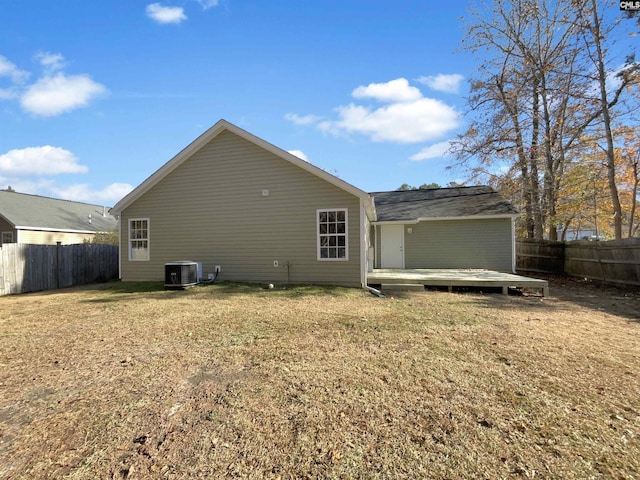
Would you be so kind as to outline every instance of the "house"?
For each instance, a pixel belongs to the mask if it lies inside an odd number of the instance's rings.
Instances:
[[[205,277],[219,266],[222,279],[237,281],[355,285],[366,285],[368,272],[379,266],[431,268],[430,261],[437,260],[439,266],[476,268],[480,265],[512,272],[514,260],[513,219],[518,213],[489,187],[432,190],[427,192],[384,192],[369,194],[342,180],[224,120],[220,120],[114,206],[111,213],[120,220],[120,278],[126,281],[163,280],[165,264],[181,260],[201,261]],[[433,236],[451,235],[437,244]],[[480,263],[478,256],[490,259]]]
[[[221,120],[204,133],[114,206],[111,213],[120,217],[120,275],[123,280],[160,280],[164,278],[164,263],[180,260],[202,261],[204,274],[213,272],[216,265],[220,266],[222,278],[240,281],[309,283],[359,286],[365,283],[369,222],[375,215],[372,199],[367,193],[225,121]]]
[[[458,269],[484,269],[506,272],[515,272],[515,242],[514,221],[519,215],[513,205],[488,186],[462,187],[370,193],[374,200],[377,217],[374,223],[375,267],[411,269],[425,268]]]
[[[117,229],[117,221],[108,211],[107,207],[16,192],[11,190],[0,190],[0,221],[1,243],[46,244],[55,244],[59,242],[66,244],[82,243],[91,240],[98,233],[111,232]]]

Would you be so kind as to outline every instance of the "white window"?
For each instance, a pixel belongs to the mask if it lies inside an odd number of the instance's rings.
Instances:
[[[9,243],[13,243],[14,242],[13,237],[13,232],[11,231],[7,232],[2,232],[2,239],[1,244]]]
[[[150,259],[149,248],[149,219],[129,219],[129,260],[136,261],[146,261]]]
[[[348,260],[348,237],[347,233],[348,227],[347,209],[334,209],[330,210],[317,210],[318,240],[318,260]]]

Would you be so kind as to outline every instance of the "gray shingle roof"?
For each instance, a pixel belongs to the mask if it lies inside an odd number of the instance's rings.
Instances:
[[[30,227],[42,229],[53,229],[67,231],[82,231],[103,232],[117,229],[116,219],[108,213],[108,209],[102,206],[45,197],[9,191],[0,190],[0,215],[15,227]],[[89,215],[91,215],[91,223],[89,223]],[[102,216],[106,210],[106,216]]]
[[[403,191],[375,192],[370,194],[374,199],[378,221],[414,221],[420,218],[439,218],[456,217],[517,215],[519,213],[512,204],[489,186],[474,186],[472,187],[461,187]]]

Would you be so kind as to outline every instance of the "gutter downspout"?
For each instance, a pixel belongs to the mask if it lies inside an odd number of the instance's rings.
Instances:
[[[511,217],[511,227],[512,249],[512,273],[516,274],[516,247],[515,226],[515,217]]]
[[[364,203],[361,198],[360,203],[360,272],[360,284],[363,288],[367,286],[367,252],[369,248],[367,245],[367,213],[365,209]]]
[[[123,255],[122,242],[122,224],[121,220],[123,215],[119,214],[117,222],[118,222],[117,228],[118,226],[118,234],[119,240],[118,245],[119,249],[118,256],[118,279],[122,281],[122,259]]]

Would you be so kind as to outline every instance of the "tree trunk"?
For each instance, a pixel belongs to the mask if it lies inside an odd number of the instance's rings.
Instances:
[[[564,242],[566,242],[566,236],[569,226],[571,223],[573,219],[574,218],[570,218],[565,222],[561,237],[561,241]]]
[[[598,14],[597,4],[596,0],[591,0],[593,19],[591,31],[597,54],[596,63],[597,61],[598,80],[600,92],[600,99],[602,111],[602,118],[607,146],[606,151],[606,165],[609,190],[613,208],[614,233],[616,239],[622,239],[622,210],[616,182],[616,172],[614,143],[611,125],[611,118],[607,92],[606,87],[607,73],[605,67],[604,54],[602,46],[601,20]]]
[[[632,164],[634,180],[634,184],[633,186],[631,211],[630,215],[628,233],[628,238],[632,238],[634,231],[634,224],[637,201],[638,188],[640,180],[638,169],[639,160],[635,160]],[[640,225],[640,222],[637,223]],[[640,156],[640,152],[638,155]]]
[[[538,156],[539,132],[539,84],[535,79],[532,94],[532,135],[529,159],[530,171],[530,188],[531,202],[533,210],[534,238],[538,240],[543,239],[544,233],[543,217],[541,209],[538,164],[537,166]]]

